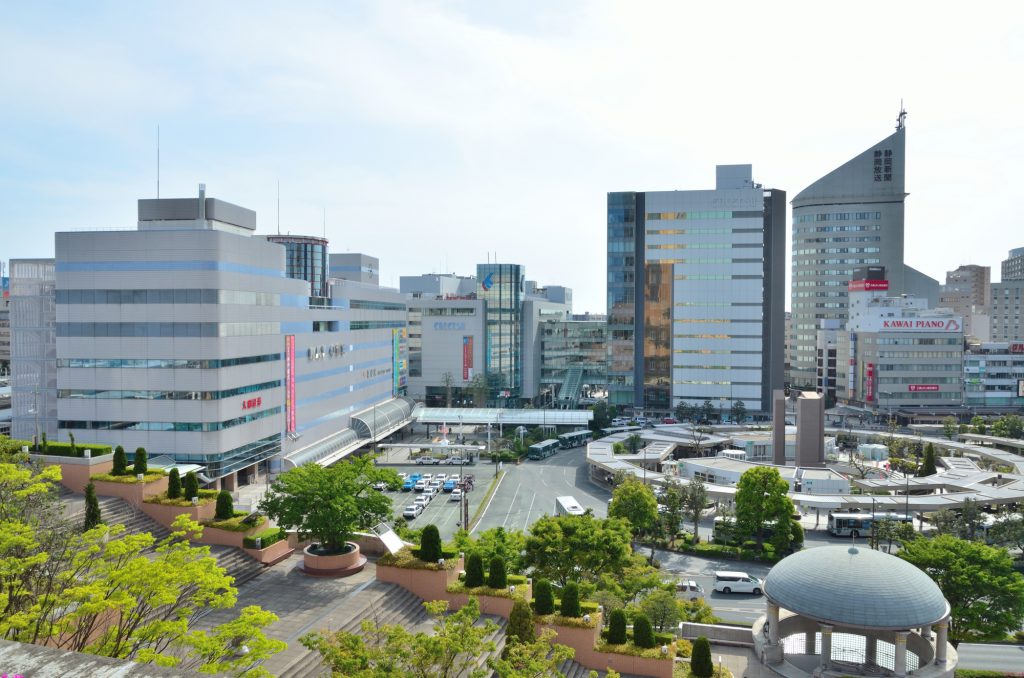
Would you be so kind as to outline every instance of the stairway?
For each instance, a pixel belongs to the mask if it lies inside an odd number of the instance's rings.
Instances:
[[[578,403],[579,399],[584,377],[584,371],[582,366],[577,365],[568,367],[558,393],[558,404],[565,409],[573,409]]]
[[[265,566],[240,549],[234,547],[218,545],[212,545],[209,552],[217,559],[218,565],[226,570],[228,574],[234,578],[234,584],[236,588],[256,577],[264,571]]]
[[[498,627],[484,639],[495,643],[495,650],[480,656],[462,672],[459,674],[459,678],[467,678],[473,670],[487,667],[487,660],[493,657],[500,657],[505,645],[508,620],[498,616],[492,615],[481,615],[476,625],[481,626],[488,620],[495,622]]]

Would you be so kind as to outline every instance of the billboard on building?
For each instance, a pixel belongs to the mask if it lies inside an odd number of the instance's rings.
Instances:
[[[463,352],[462,357],[463,381],[470,381],[473,376],[473,336],[463,336]]]
[[[285,335],[285,405],[286,433],[294,433],[296,429],[295,396],[295,335]]]
[[[866,368],[865,391],[865,402],[869,402],[873,401],[874,389],[874,363],[867,363]]]
[[[908,386],[908,391],[913,392],[930,392],[939,391],[939,384],[912,384]]]
[[[879,317],[863,317],[856,321],[860,332],[921,332],[944,333],[962,333],[963,326],[961,317],[928,318],[918,318],[894,319]]]

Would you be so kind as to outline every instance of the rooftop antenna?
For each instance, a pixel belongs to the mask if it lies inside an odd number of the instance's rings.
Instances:
[[[903,100],[901,98],[900,112],[897,119],[897,124],[896,129],[897,131],[905,129],[905,120],[907,113],[904,107]]]
[[[280,235],[280,182],[278,178],[277,183],[277,235]]]
[[[158,124],[157,129],[157,142],[156,165],[156,175],[157,173],[156,182],[156,189],[157,187],[156,196],[158,200],[160,196],[160,128]]]

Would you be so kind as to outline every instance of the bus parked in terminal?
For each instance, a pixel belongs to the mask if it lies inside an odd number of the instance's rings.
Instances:
[[[559,442],[561,449],[568,449],[578,447],[583,445],[590,440],[592,435],[591,431],[585,429],[563,434],[558,437]]]
[[[552,456],[559,448],[559,441],[554,439],[549,439],[530,446],[528,450],[528,459],[533,460],[540,460]]]
[[[584,515],[585,511],[575,498],[571,496],[561,496],[556,498],[555,503],[555,516],[568,515]]]
[[[889,513],[861,513],[857,512],[841,513],[829,513],[828,520],[828,532],[834,536],[850,536],[857,537],[870,535],[873,521],[893,520],[906,523],[912,523],[912,516]]]

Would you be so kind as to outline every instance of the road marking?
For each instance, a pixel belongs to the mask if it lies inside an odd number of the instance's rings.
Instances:
[[[521,487],[521,483],[519,483],[514,493],[512,503],[511,501],[510,506],[502,525],[503,529],[505,527],[519,498],[519,491]]]
[[[484,517],[489,509],[490,506],[498,492],[500,486],[507,474],[508,473],[503,473],[499,479],[497,484],[482,512],[478,518],[476,523],[470,531],[471,534],[476,531],[477,527],[483,522]]]
[[[535,492],[525,519],[523,529],[525,531],[527,531],[529,527],[533,509],[535,501],[536,501],[537,493]]]

